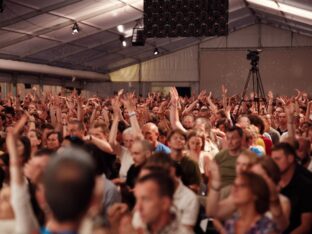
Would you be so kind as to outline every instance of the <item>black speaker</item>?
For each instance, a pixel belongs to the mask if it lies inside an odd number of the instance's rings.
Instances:
[[[144,33],[147,38],[160,37],[191,37],[214,36],[220,36],[227,35],[228,31],[228,16],[229,0],[144,0]]]
[[[25,83],[24,85],[25,89],[31,89],[32,87],[32,85],[28,83]]]

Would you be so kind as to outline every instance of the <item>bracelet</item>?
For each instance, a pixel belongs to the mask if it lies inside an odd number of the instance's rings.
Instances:
[[[211,186],[210,185],[210,189],[211,189],[217,192],[220,192],[221,188],[221,186],[217,187],[218,188]]]
[[[129,117],[136,116],[136,112],[132,111],[134,112],[130,112],[128,115]]]

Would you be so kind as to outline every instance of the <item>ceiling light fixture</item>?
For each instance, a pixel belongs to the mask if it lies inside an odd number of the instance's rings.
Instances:
[[[126,47],[127,45],[127,43],[124,36],[121,35],[120,37],[120,41],[121,41],[123,47]]]
[[[124,26],[122,25],[118,25],[117,28],[118,32],[123,33],[125,30]]]
[[[155,51],[153,52],[155,56],[159,54],[159,51],[157,47],[153,50]]]
[[[80,29],[77,23],[78,22],[75,22],[72,28],[72,35],[78,34],[81,30]]]
[[[271,0],[247,0],[247,2],[257,5],[273,9],[273,10],[282,11],[282,12],[297,16],[302,18],[306,18],[307,19],[312,20],[312,12],[307,10],[289,5],[284,3],[278,2]]]

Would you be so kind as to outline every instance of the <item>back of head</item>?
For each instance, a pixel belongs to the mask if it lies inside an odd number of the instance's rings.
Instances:
[[[171,158],[169,154],[163,153],[155,153],[151,155],[151,156],[147,161],[145,165],[148,166],[155,166],[164,168],[165,170],[169,170],[174,164],[174,162],[172,158]]]
[[[255,208],[258,213],[262,215],[263,214],[267,211],[268,211],[270,203],[270,193],[269,188],[267,184],[263,178],[259,175],[256,174],[252,172],[243,172],[241,175],[247,184],[250,190],[255,197]]]
[[[265,171],[267,174],[273,181],[276,185],[280,182],[281,178],[281,172],[278,166],[272,158],[267,156],[268,157],[262,157],[258,159],[258,162]]]
[[[68,148],[63,150],[50,161],[44,175],[45,198],[54,218],[59,222],[76,222],[80,220],[87,210],[90,203],[95,182],[95,176],[94,165],[90,157],[86,152],[73,148]]]

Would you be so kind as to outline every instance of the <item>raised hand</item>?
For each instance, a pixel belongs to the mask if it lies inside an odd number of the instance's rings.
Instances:
[[[223,84],[221,87],[222,92],[222,96],[226,96],[228,92],[228,90]]]
[[[221,185],[221,178],[219,166],[217,164],[214,160],[210,160],[207,156],[204,160],[204,165],[205,175],[208,176],[212,186],[215,188],[219,188]]]
[[[115,97],[111,99],[111,103],[113,111],[114,118],[120,118],[121,112],[120,107],[121,105],[119,99],[116,97]]]
[[[269,100],[273,100],[274,96],[273,97],[273,92],[271,90],[268,92],[268,96]]]
[[[130,112],[135,111],[136,107],[136,103],[134,93],[128,93],[124,95],[120,98],[121,103],[125,106],[124,107]]]
[[[204,90],[199,93],[201,94],[199,94],[197,99],[201,101],[204,101],[206,94],[206,90]]]

